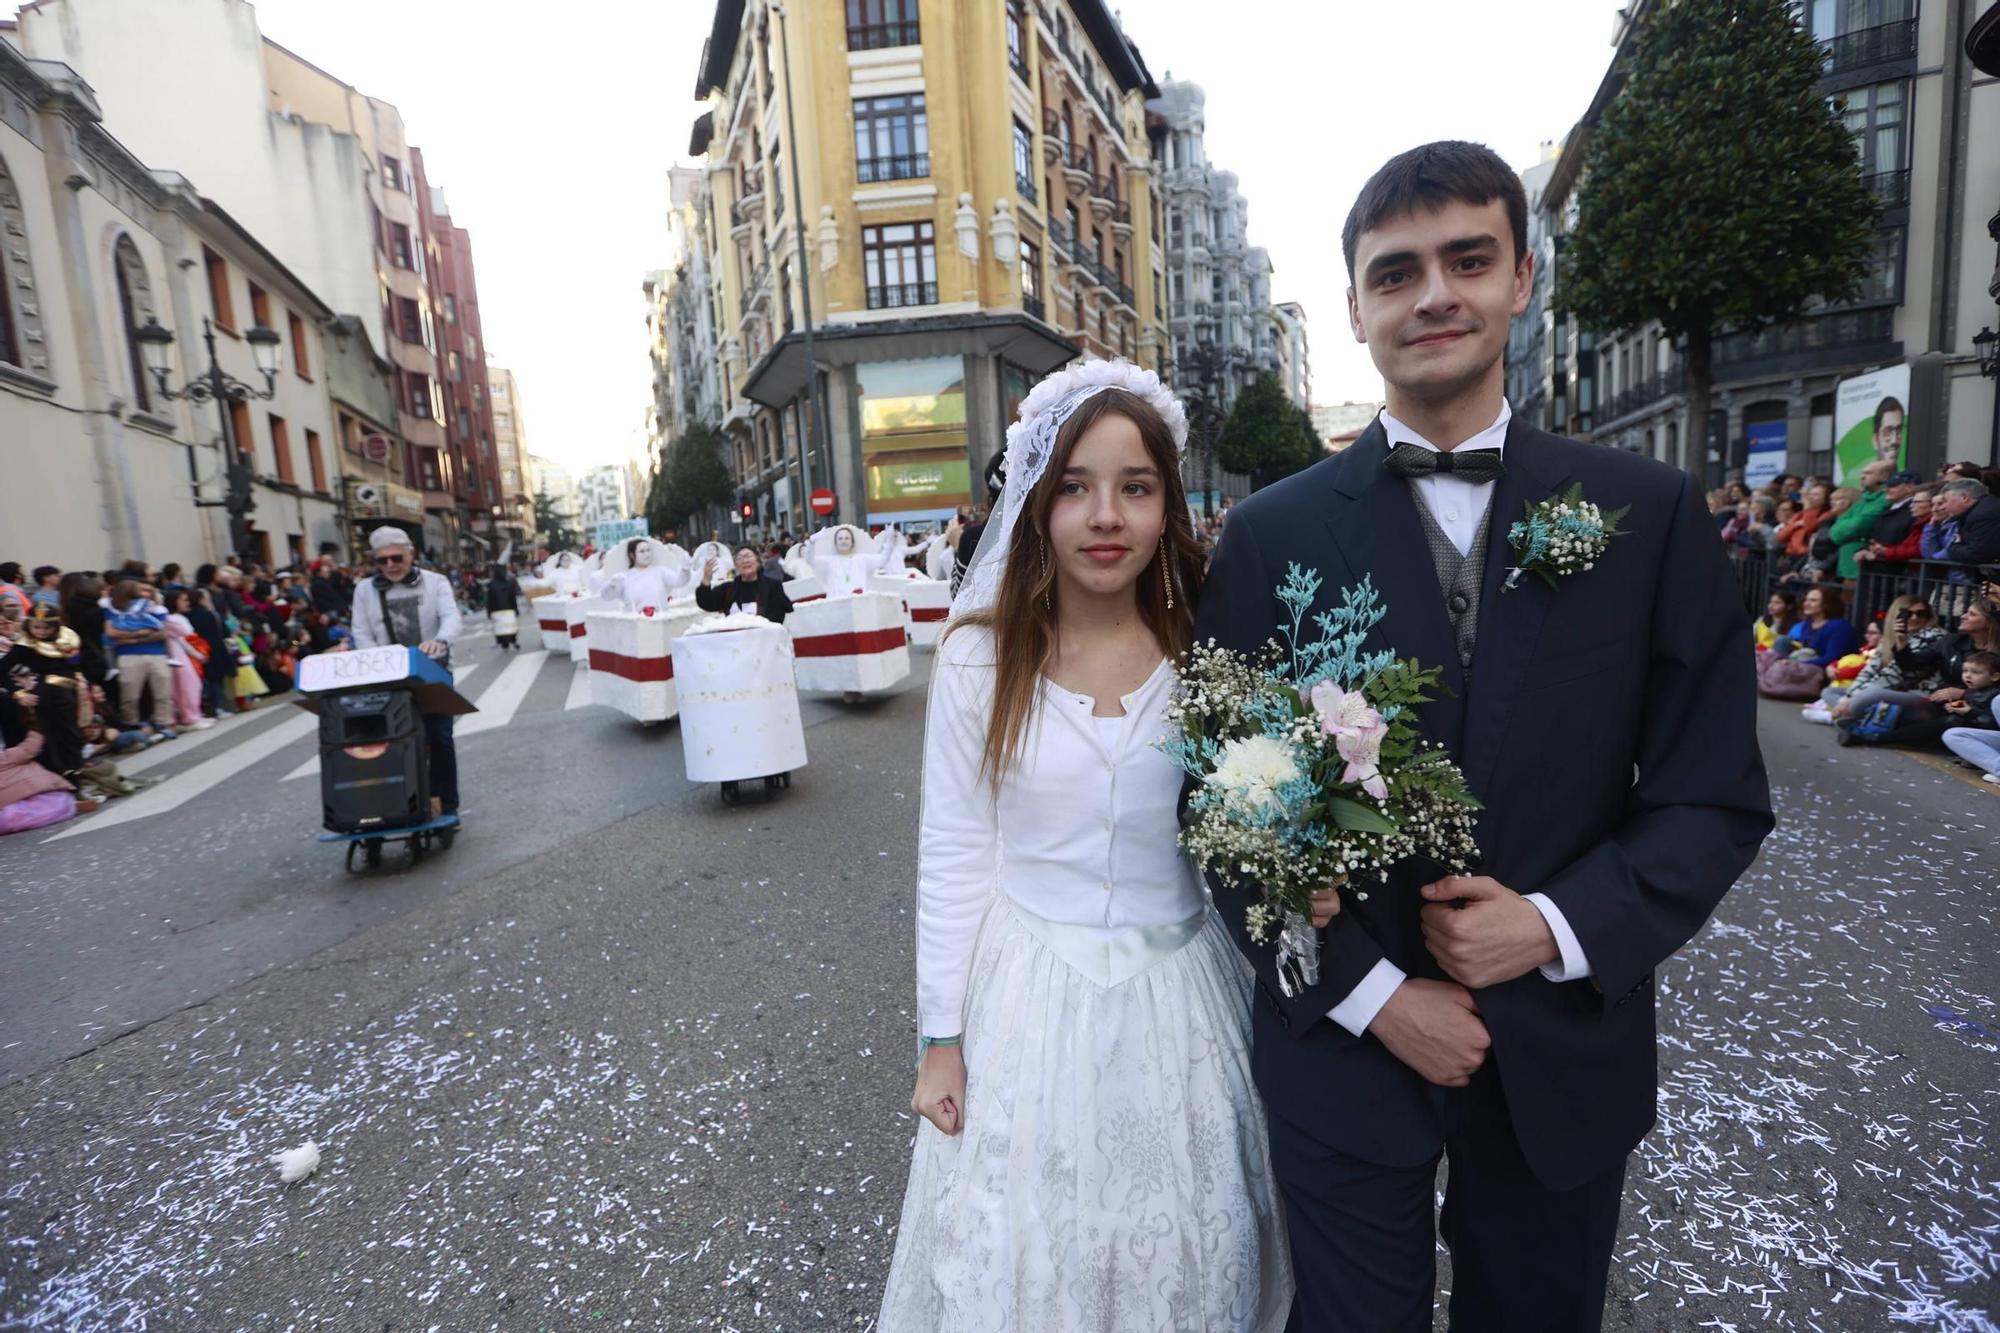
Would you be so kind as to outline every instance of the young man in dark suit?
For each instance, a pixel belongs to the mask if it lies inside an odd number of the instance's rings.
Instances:
[[[1247,939],[1244,893],[1220,885],[1216,900],[1258,973],[1253,1068],[1270,1119],[1272,1158],[1285,1194],[1299,1295],[1293,1327],[1316,1332],[1431,1329],[1436,1233],[1452,1248],[1454,1329],[1597,1329],[1628,1155],[1655,1121],[1653,973],[1698,931],[1773,826],[1757,736],[1750,631],[1696,479],[1661,463],[1547,434],[1509,413],[1502,364],[1510,318],[1527,308],[1533,277],[1521,180],[1485,147],[1445,141],[1392,159],[1365,187],[1344,227],[1351,325],[1385,378],[1387,408],[1352,447],[1235,505],[1205,590],[1194,638],[1252,651],[1277,635],[1276,588],[1291,561],[1323,574],[1322,608],[1367,575],[1389,610],[1369,644],[1443,668],[1450,694],[1422,709],[1421,726],[1452,753],[1485,806],[1476,833],[1483,861],[1466,876],[1412,861],[1336,916],[1324,932],[1318,983],[1287,997],[1275,978],[1273,949]],[[1559,578],[1511,577],[1510,524],[1575,484],[1605,512],[1630,507],[1594,568]],[[1432,1215],[1439,1158],[1449,1166],[1442,1217]]]

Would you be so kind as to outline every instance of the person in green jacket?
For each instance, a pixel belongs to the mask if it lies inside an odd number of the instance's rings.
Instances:
[[[1859,577],[1855,554],[1866,548],[1876,525],[1889,504],[1885,483],[1896,467],[1892,462],[1878,459],[1864,467],[1860,474],[1861,497],[1847,510],[1832,521],[1827,534],[1838,546],[1837,577],[1845,581]]]

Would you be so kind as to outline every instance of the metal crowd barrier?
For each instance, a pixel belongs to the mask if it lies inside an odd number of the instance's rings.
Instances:
[[[1782,589],[1801,597],[1814,587],[1840,589],[1846,599],[1848,619],[1859,627],[1884,614],[1897,597],[1911,593],[1928,599],[1938,617],[1938,624],[1955,631],[1959,615],[1980,592],[1980,574],[1976,567],[1951,562],[1919,560],[1880,565],[1863,561],[1856,581],[1814,580],[1797,577],[1799,559],[1773,555],[1769,550],[1736,547],[1729,552],[1747,615],[1760,617],[1771,594]]]

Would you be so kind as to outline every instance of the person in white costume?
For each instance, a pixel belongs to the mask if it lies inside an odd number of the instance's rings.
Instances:
[[[606,550],[597,550],[583,561],[583,585],[589,596],[604,598],[615,574],[605,566]]]
[[[581,589],[583,576],[582,559],[573,552],[563,551],[550,556],[542,568],[542,577],[557,595],[567,596]]]
[[[956,541],[957,534],[955,523],[953,527],[925,539],[918,539],[914,545],[904,537],[899,527],[891,526],[885,529],[878,539],[883,547],[882,572],[892,576],[906,573],[913,558],[927,561],[932,554]]]
[[[1124,362],[1088,362],[1041,384],[1009,432],[1004,510],[967,576],[934,669],[925,741],[917,919],[919,1070],[911,1107],[922,1117],[878,1326],[882,1333],[1120,1333],[1136,1330],[1278,1333],[1290,1314],[1293,1286],[1281,1208],[1249,1062],[1249,977],[1193,866],[1177,847],[1180,770],[1154,747],[1174,682],[1173,659],[1188,647],[1203,565],[1178,476],[1186,413],[1153,373]]]
[[[640,613],[650,606],[657,613],[667,609],[675,595],[694,586],[696,574],[687,553],[678,547],[647,538],[632,538],[607,551],[604,568],[611,576],[604,595],[616,597],[627,611]]]
[[[851,596],[866,591],[870,575],[888,568],[887,562],[893,557],[892,546],[900,544],[900,537],[890,541],[891,529],[884,531],[878,547],[859,528],[842,523],[817,533],[805,544],[807,559],[819,576],[829,597]]]
[[[718,541],[712,540],[699,544],[690,555],[690,567],[697,572],[697,580],[710,586],[728,582],[733,576],[733,552],[730,547]],[[698,573],[704,569],[712,569],[711,573],[705,578]]]

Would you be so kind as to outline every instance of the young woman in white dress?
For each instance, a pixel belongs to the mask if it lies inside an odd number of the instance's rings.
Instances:
[[[1043,382],[1010,430],[1003,506],[964,583],[934,669],[925,742],[917,951],[920,1051],[913,1107],[922,1117],[879,1326],[883,1333],[1204,1330],[1214,1333],[1275,1333],[1286,1320],[1293,1292],[1282,1220],[1249,1064],[1248,974],[1177,843],[1178,769],[1154,748],[1173,681],[1172,660],[1187,647],[1203,567],[1178,473],[1186,414],[1150,371],[1095,361]]]

